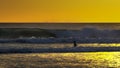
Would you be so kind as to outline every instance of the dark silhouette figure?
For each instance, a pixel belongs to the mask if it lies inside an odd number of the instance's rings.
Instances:
[[[74,47],[77,47],[77,45],[76,41],[73,41],[74,45]]]

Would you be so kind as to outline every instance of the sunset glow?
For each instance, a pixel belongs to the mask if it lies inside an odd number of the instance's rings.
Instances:
[[[120,22],[120,0],[0,0],[0,22]]]

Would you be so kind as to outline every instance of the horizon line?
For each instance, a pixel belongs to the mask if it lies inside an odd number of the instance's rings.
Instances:
[[[120,22],[0,22],[0,24],[120,24]]]

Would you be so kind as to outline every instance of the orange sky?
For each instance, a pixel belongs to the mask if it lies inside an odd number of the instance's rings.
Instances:
[[[120,22],[120,0],[0,0],[0,22]]]

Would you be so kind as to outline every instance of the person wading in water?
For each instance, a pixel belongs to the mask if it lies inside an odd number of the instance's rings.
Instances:
[[[76,41],[73,41],[74,47],[77,47],[77,45]]]

